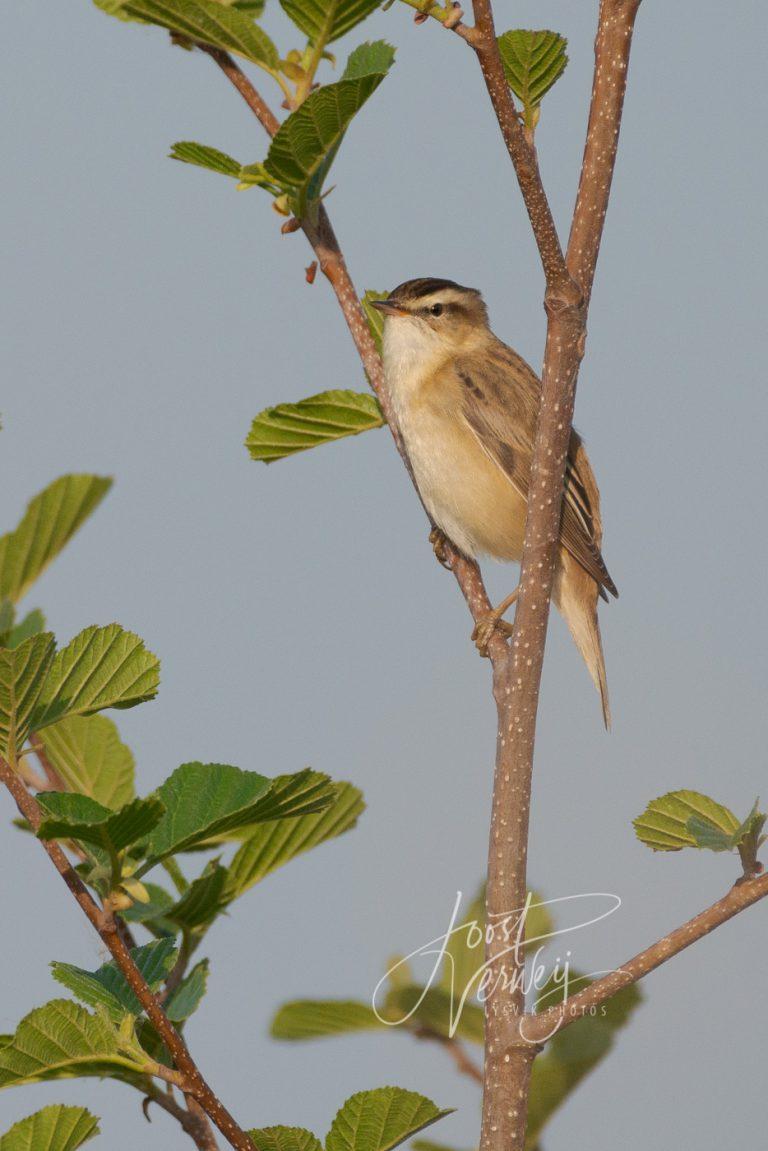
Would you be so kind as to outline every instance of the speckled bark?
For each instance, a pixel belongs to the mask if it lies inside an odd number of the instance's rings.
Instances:
[[[595,72],[586,146],[568,256],[564,258],[538,169],[535,150],[528,144],[506,81],[497,46],[490,0],[474,0],[475,27],[481,38],[473,44],[524,199],[539,251],[546,282],[547,335],[542,373],[542,394],[533,459],[519,593],[508,661],[494,660],[494,688],[498,717],[497,749],[488,862],[487,911],[489,922],[524,906],[526,897],[528,832],[539,691],[559,537],[563,485],[579,366],[584,353],[588,303],[611,184],[620,124],[632,28],[639,0],[601,0],[596,49]],[[486,1002],[486,1062],[481,1139],[481,1151],[522,1151],[525,1145],[525,1121],[534,1049],[524,1025],[521,980],[509,991],[498,991]],[[503,966],[522,973],[522,958],[508,952],[504,939],[490,938],[486,955],[495,973]]]

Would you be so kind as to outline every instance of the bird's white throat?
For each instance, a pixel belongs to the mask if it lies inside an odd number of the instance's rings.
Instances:
[[[434,370],[445,357],[445,344],[432,328],[415,318],[394,316],[385,319],[382,345],[384,369],[388,389],[399,420],[402,420],[403,406],[428,373]]]

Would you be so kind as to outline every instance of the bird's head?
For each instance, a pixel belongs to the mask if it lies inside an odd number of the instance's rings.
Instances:
[[[385,316],[385,355],[388,346],[397,345],[398,351],[407,349],[413,355],[432,356],[441,352],[447,355],[454,355],[467,350],[473,345],[487,337],[489,332],[486,307],[478,290],[462,286],[450,280],[431,278],[421,278],[408,281],[395,288],[385,300],[374,301],[373,305]]]

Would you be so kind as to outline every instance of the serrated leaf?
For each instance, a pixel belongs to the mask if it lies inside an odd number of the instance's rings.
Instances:
[[[195,966],[166,1001],[164,1005],[165,1011],[169,1019],[175,1023],[182,1023],[191,1016],[199,1005],[206,991],[209,972],[209,961],[205,958]]]
[[[421,1095],[395,1087],[385,1087],[370,1091],[364,1091],[350,1097],[336,1115],[326,1140],[326,1151],[388,1151],[451,1112],[439,1109],[431,1100]]]
[[[361,304],[380,357],[382,353],[382,347],[384,320],[383,314],[376,308],[372,306],[373,302],[386,299],[388,294],[371,290],[367,290],[361,300]]]
[[[39,737],[45,755],[58,776],[74,791],[84,794],[113,809],[118,808],[133,798],[135,765],[133,755],[129,747],[121,741],[117,727],[111,719],[101,715],[88,716],[70,716],[44,729]]]
[[[34,1010],[21,1020],[14,1035],[0,1047],[0,1089],[23,1084],[67,1078],[91,1076],[118,1078],[134,1084],[143,1082],[143,1065],[120,1051],[118,1031],[104,1014],[92,1014],[71,1000],[58,999]]]
[[[119,853],[129,846],[145,839],[166,815],[165,805],[155,795],[134,799],[115,812],[87,796],[68,792],[46,792],[38,795],[38,802],[44,816],[36,835],[42,840],[71,839],[108,851]]]
[[[272,781],[259,774],[228,765],[191,762],[180,766],[158,789],[157,795],[166,808],[166,815],[154,830],[147,846],[148,863],[141,869],[142,873],[167,856],[194,848],[218,834],[241,827],[252,821],[260,801],[270,792]]]
[[[125,1014],[139,1016],[143,1009],[123,974],[113,961],[103,964],[95,973],[67,963],[55,961],[50,964],[54,978],[69,990],[87,1006],[105,1009],[112,1022],[119,1024]],[[175,961],[178,952],[172,939],[162,939],[131,950],[131,957],[151,989],[155,991],[161,986]]]
[[[607,1055],[614,1043],[617,1035],[641,1001],[641,995],[636,985],[629,985],[621,990],[593,1015],[588,1014],[554,1036],[548,1043],[543,1054],[538,1057],[533,1067],[529,1102],[526,1147],[532,1151],[536,1147],[544,1126],[577,1086]],[[588,985],[590,981],[572,971],[570,988],[580,989]],[[544,1008],[562,1000],[562,989],[545,1003]]]
[[[10,648],[16,648],[29,638],[44,631],[46,626],[46,619],[41,609],[32,609],[11,630],[4,645]]]
[[[307,1129],[283,1126],[274,1126],[268,1128],[252,1129],[248,1133],[258,1151],[322,1151],[322,1145],[315,1135]]]
[[[220,865],[219,860],[213,860],[208,863],[200,876],[192,882],[179,900],[165,912],[165,918],[181,928],[190,931],[210,923],[226,905],[226,900],[223,894],[228,874],[227,868]]]
[[[385,422],[377,400],[372,395],[350,391],[327,391],[292,404],[283,404],[264,410],[256,416],[245,442],[252,459],[269,463],[317,446],[382,426]]]
[[[191,40],[233,52],[269,69],[277,69],[279,61],[277,50],[271,40],[246,12],[222,5],[214,0],[128,0],[123,6],[124,13],[130,17],[139,18],[185,36]]]
[[[44,691],[32,716],[33,728],[38,730],[68,715],[88,715],[107,708],[125,709],[154,698],[159,687],[159,659],[145,648],[143,640],[115,623],[104,627],[91,626],[83,630],[64,648],[57,653],[49,672]]]
[[[89,475],[65,475],[53,482],[30,502],[23,518],[15,530],[0,538],[0,598],[18,602],[99,504],[111,486],[112,479]]]
[[[270,1028],[272,1038],[288,1041],[301,1041],[362,1031],[384,1029],[389,1025],[377,1016],[370,1004],[351,1000],[297,1000],[282,1004],[273,1018]]]
[[[265,822],[247,835],[229,865],[226,896],[229,901],[241,895],[266,876],[299,855],[324,842],[340,835],[354,827],[365,806],[361,792],[349,783],[333,783],[332,788],[333,798],[329,807],[323,812]]]
[[[345,133],[353,119],[384,78],[384,73],[372,73],[327,85],[313,92],[282,124],[273,138],[264,165],[265,172],[288,194],[294,213],[300,218],[306,214],[308,205],[319,199],[325,179]]]
[[[354,27],[380,6],[383,0],[280,0],[281,6],[288,16],[313,43],[321,42],[329,43],[339,38]]]
[[[353,50],[348,59],[341,80],[354,79],[374,73],[386,74],[394,62],[396,51],[394,47],[384,40],[365,42]]]
[[[5,757],[12,759],[19,753],[29,733],[33,715],[45,688],[47,678],[55,657],[55,642],[51,633],[41,633],[25,641],[14,649],[0,649],[0,746]]]
[[[562,74],[568,62],[566,52],[567,40],[557,33],[546,30],[511,30],[498,37],[498,45],[507,81],[523,105],[525,121],[528,127],[535,127],[535,112],[543,97]]]
[[[196,165],[232,178],[240,179],[241,167],[240,163],[228,155],[214,148],[191,141],[183,141],[172,144],[170,158],[186,163]]]
[[[99,1119],[84,1108],[66,1106],[59,1104],[46,1107],[14,1124],[0,1139],[0,1151],[76,1151],[95,1135],[99,1134]]]
[[[668,793],[650,802],[641,816],[634,820],[633,824],[638,839],[654,851],[675,851],[683,848],[700,846],[688,825],[692,817],[703,821],[711,827],[731,836],[739,827],[739,821],[730,810],[703,794],[688,789]]]

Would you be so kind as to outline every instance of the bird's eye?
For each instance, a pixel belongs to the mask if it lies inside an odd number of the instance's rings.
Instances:
[[[443,311],[443,305],[439,303],[435,303],[429,307],[429,311],[431,315],[437,317],[441,315]]]

